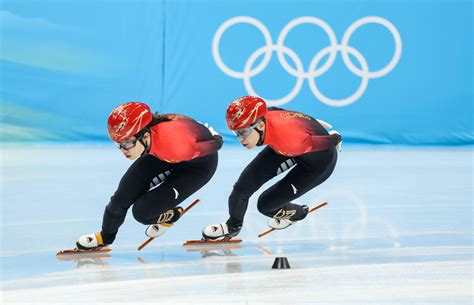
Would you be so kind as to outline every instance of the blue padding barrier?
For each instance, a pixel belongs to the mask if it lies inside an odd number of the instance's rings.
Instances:
[[[306,113],[329,122],[343,135],[346,143],[363,143],[405,145],[465,145],[474,143],[473,118],[472,1],[422,1],[370,1],[245,0],[155,1],[151,0],[97,1],[87,0],[55,1],[54,0],[4,2],[0,12],[2,41],[1,56],[1,88],[0,141],[107,141],[106,124],[107,116],[116,105],[126,101],[145,101],[156,111],[168,113],[181,113],[210,124],[224,135],[227,143],[234,141],[225,124],[225,108],[234,98],[249,94],[264,97],[269,104]]]

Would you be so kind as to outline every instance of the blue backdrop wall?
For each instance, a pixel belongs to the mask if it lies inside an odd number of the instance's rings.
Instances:
[[[115,106],[126,101],[143,101],[159,112],[185,114],[203,122],[208,122],[223,134],[229,143],[233,140],[225,126],[225,108],[234,98],[249,94],[258,95],[268,100],[269,104],[304,112],[332,123],[343,135],[346,142],[412,145],[458,145],[474,143],[473,118],[473,48],[472,0],[361,1],[319,0],[183,0],[179,1],[125,0],[78,0],[60,1],[33,0],[29,1],[4,1],[0,12],[1,28],[1,94],[0,141],[106,141],[106,117]]]

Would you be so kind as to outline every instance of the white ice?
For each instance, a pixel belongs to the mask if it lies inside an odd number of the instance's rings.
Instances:
[[[345,147],[333,176],[321,186],[300,198],[297,202],[312,205],[325,201],[330,203],[291,228],[257,238],[258,233],[266,230],[266,218],[256,211],[256,198],[273,180],[252,197],[241,236],[243,244],[217,247],[182,247],[182,241],[189,239],[199,239],[202,226],[227,219],[227,198],[240,172],[257,152],[234,146],[221,150],[218,171],[210,183],[186,201],[185,205],[198,197],[202,200],[164,236],[139,252],[136,247],[145,240],[144,227],[129,215],[110,253],[58,259],[55,254],[58,249],[73,247],[76,236],[100,230],[103,210],[123,173],[130,164],[116,149],[108,146],[47,145],[23,146],[4,144],[1,149],[1,304],[278,304],[473,304],[473,242],[472,220],[473,148],[446,149],[421,148]],[[271,267],[276,256],[287,256],[292,269],[274,271]]]

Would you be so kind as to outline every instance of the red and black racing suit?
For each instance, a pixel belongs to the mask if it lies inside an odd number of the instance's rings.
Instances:
[[[302,113],[275,108],[270,108],[264,118],[265,122],[264,140],[262,144],[267,145],[244,170],[235,184],[228,201],[230,218],[226,223],[235,230],[241,227],[248,204],[249,198],[266,182],[287,170],[291,169],[286,176],[261,194],[258,200],[257,207],[262,214],[271,217],[282,210],[290,213],[292,219],[299,219],[304,212],[301,206],[290,202],[301,196],[325,181],[332,173],[335,167],[337,159],[336,145],[342,140],[340,135],[329,135],[327,130],[315,119]]]
[[[217,152],[223,144],[221,136],[212,136],[210,132],[205,126],[186,116],[173,114],[160,115],[159,123],[150,127],[151,139],[151,145],[148,153],[138,158],[130,167],[122,178],[117,189],[105,209],[102,225],[102,235],[105,244],[111,244],[114,240],[119,228],[123,224],[128,209],[133,205],[133,216],[139,222],[145,224],[153,224],[157,222],[159,215],[175,207],[206,184],[216,171],[218,160]]]

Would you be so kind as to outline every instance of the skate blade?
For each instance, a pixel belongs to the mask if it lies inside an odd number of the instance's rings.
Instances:
[[[103,253],[110,252],[111,250],[111,248],[107,247],[103,247],[101,248],[100,248],[89,250],[72,249],[61,250],[57,252],[56,256],[65,255],[69,255],[86,254]]]
[[[226,238],[228,239],[212,240],[188,240],[183,243],[183,246],[194,245],[211,245],[226,244],[230,244],[241,243],[242,241],[242,239],[238,238]]]
[[[262,237],[274,231],[276,231],[283,230],[281,229],[272,228],[263,232],[258,235],[258,238]],[[328,204],[328,202],[324,202],[320,204],[309,209],[308,214],[309,214],[318,209]],[[285,228],[282,228],[285,229],[289,227],[289,226]]]
[[[185,214],[193,207],[198,203],[200,202],[200,199],[196,199],[196,200],[192,202],[189,206],[186,207],[182,213],[180,218]],[[140,251],[141,250],[152,241],[155,239],[153,237],[149,237],[147,240],[140,245],[139,244],[138,251]]]

